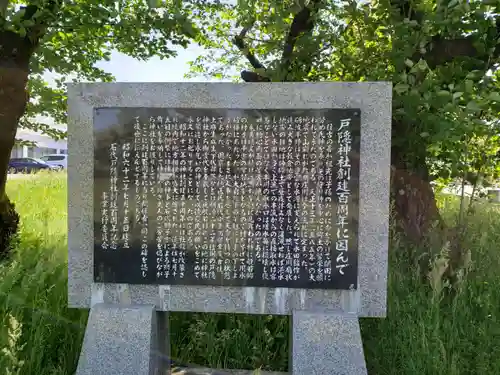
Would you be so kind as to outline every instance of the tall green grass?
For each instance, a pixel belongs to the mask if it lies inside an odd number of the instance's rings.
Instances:
[[[408,266],[405,255],[407,251],[396,240],[391,243],[388,301],[388,318],[383,320],[362,319],[362,331],[367,362],[371,374],[431,375],[500,374],[500,210],[498,206],[478,204],[477,214],[467,220],[467,227],[462,244],[464,253],[469,253],[471,257],[457,286],[457,292],[449,293],[450,287],[434,274],[429,275],[430,280],[422,281],[417,272],[405,272]],[[459,206],[457,198],[441,197],[440,202],[442,214],[452,226],[458,215]],[[434,264],[434,270],[440,266],[439,261],[446,257],[442,255]]]
[[[407,251],[393,235],[390,253],[388,319],[361,319],[362,331],[367,363],[371,375],[500,374],[500,211],[497,206],[482,204],[468,223],[464,246],[471,253],[471,261],[455,295],[446,293],[448,287],[437,280],[422,280],[408,261]],[[20,243],[9,262],[1,265],[0,305],[0,373],[30,375],[72,375],[76,367],[87,317],[87,311],[67,309],[67,209],[67,192],[65,174],[53,174],[32,178],[9,180],[8,193],[15,202],[21,217]],[[240,368],[261,368],[286,371],[288,364],[288,318],[282,317],[217,314],[199,314],[175,313],[171,316],[172,356],[180,361],[213,367]],[[440,202],[443,214],[450,223],[455,219],[458,208],[456,200],[443,198]]]
[[[34,177],[28,176],[10,180],[7,187],[9,197],[15,202],[17,210],[21,216],[20,245],[16,248],[11,261],[0,265],[0,273],[2,280],[0,287],[0,318],[2,330],[0,337],[0,347],[4,348],[4,354],[0,354],[0,373],[5,374],[12,366],[12,357],[7,352],[18,352],[13,356],[25,361],[18,373],[23,375],[27,374],[52,375],[71,374],[77,362],[86,320],[86,312],[67,309],[67,194],[65,174],[53,174]],[[17,325],[20,336],[17,343],[8,340],[8,331],[12,324]]]

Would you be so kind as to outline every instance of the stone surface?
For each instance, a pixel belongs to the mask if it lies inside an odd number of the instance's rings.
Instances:
[[[68,84],[68,143],[70,156],[68,170],[69,204],[69,288],[69,307],[86,308],[102,302],[113,303],[150,304],[163,311],[192,311],[288,315],[294,310],[306,310],[315,312],[350,313],[365,317],[382,317],[386,315],[387,258],[388,236],[391,123],[391,99],[392,87],[390,83],[353,83],[326,82],[322,83],[260,83],[242,84],[220,83],[166,83]],[[360,108],[362,113],[360,179],[358,291],[289,289],[283,288],[176,286],[93,284],[93,144],[93,110],[100,107],[172,107],[225,108]]]
[[[158,334],[158,328],[156,318],[156,312],[154,306],[126,306],[98,304],[91,309],[77,370],[76,375],[95,375],[99,374],[114,375],[156,375],[166,371],[161,371],[162,359],[157,342]]]
[[[291,366],[293,375],[367,375],[367,371],[364,356],[358,317],[354,315],[343,315],[312,313],[299,311],[292,314],[292,357]]]
[[[97,304],[91,309],[76,375],[95,375],[99,374],[114,375],[271,375],[285,375],[285,373],[254,370],[229,370],[182,366],[173,366],[170,370],[170,363],[168,341],[168,313],[156,312],[154,306],[133,306]]]

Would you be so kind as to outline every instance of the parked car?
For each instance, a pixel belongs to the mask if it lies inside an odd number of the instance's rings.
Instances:
[[[8,171],[10,173],[32,173],[37,172],[41,170],[53,170],[58,169],[49,165],[42,160],[35,158],[14,158],[9,160]]]
[[[64,154],[50,154],[48,155],[42,156],[41,159],[49,165],[56,167],[60,169],[66,169],[67,167],[67,163],[68,155]]]

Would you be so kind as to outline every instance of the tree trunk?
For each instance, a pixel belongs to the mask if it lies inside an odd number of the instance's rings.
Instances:
[[[391,149],[391,201],[393,205],[393,222],[397,231],[401,233],[403,241],[411,248],[418,251],[411,252],[407,254],[417,261],[425,275],[429,265],[429,256],[441,249],[447,239],[447,229],[439,211],[426,162],[426,145],[414,142],[411,133],[411,126],[393,121],[393,145]],[[399,144],[395,144],[399,140]]]
[[[6,188],[9,159],[15,140],[18,123],[25,110],[28,98],[26,90],[29,72],[29,61],[34,49],[31,43],[13,32],[2,30],[0,34],[0,76],[0,257],[6,255],[13,235],[18,231],[19,217],[6,194]]]
[[[393,200],[395,217],[397,220],[398,226],[409,240],[417,245],[422,243],[428,237],[429,233],[432,229],[444,229],[444,223],[440,215],[437,205],[433,189],[429,181],[423,179],[415,172],[397,168],[393,164],[391,167],[391,192]]]

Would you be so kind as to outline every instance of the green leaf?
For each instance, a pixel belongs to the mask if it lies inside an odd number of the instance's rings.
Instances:
[[[161,1],[159,0],[147,0],[148,6],[151,8],[156,8],[161,5]]]
[[[416,68],[421,71],[425,71],[429,69],[429,67],[427,63],[424,59],[420,59],[416,65],[415,64],[415,68]]]
[[[500,93],[498,92],[491,92],[488,96],[487,98],[492,101],[496,102],[500,102]]]
[[[448,103],[443,107],[443,111],[446,112],[453,112],[455,111],[457,107],[454,103],[450,102]]]
[[[474,84],[472,80],[467,79],[465,82],[465,92],[470,93],[472,93],[474,89]]]
[[[478,103],[475,101],[473,100],[469,102],[466,107],[470,112],[477,112],[482,110]]]
[[[394,91],[398,93],[398,94],[402,94],[408,91],[410,87],[410,85],[402,83],[399,83],[394,86]]]
[[[35,24],[36,23],[32,20],[31,19],[27,20],[24,20],[22,23],[25,28],[34,26]]]
[[[266,71],[268,70],[261,68],[257,68],[259,69],[255,69],[255,72],[260,75],[262,76],[266,76],[268,72]]]
[[[472,80],[476,80],[482,78],[482,77],[484,73],[482,71],[478,70],[473,70],[467,74],[466,79]]]
[[[185,34],[189,36],[194,38],[196,35],[196,31],[194,28],[192,23],[188,20],[187,20],[183,23],[182,27]]]
[[[19,32],[18,30],[19,35],[23,38],[26,37],[27,32],[24,26],[20,25],[22,26],[19,26]]]
[[[412,67],[414,66],[413,60],[412,62],[410,59],[406,59],[405,61],[405,65],[411,68]]]

